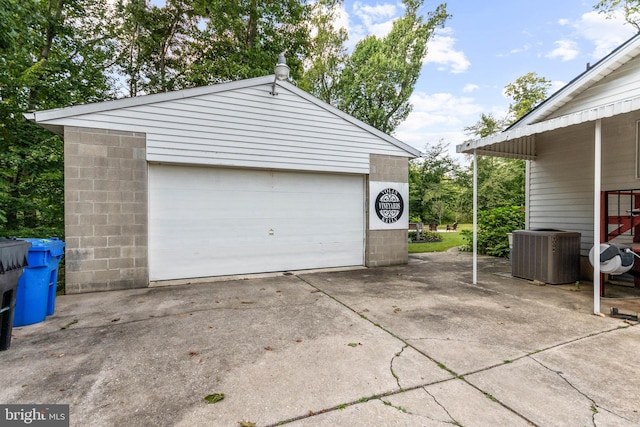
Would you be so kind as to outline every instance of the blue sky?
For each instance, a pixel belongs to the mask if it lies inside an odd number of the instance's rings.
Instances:
[[[587,63],[595,63],[634,34],[636,30],[619,17],[609,19],[593,10],[596,0],[449,0],[446,8],[452,16],[432,40],[421,75],[411,100],[414,107],[410,117],[393,133],[396,138],[424,152],[425,144],[432,144],[442,140],[450,145],[450,152],[455,154],[455,146],[468,138],[462,129],[477,122],[481,113],[493,113],[498,119],[505,116],[509,101],[503,94],[504,87],[526,73],[533,72],[554,82],[550,94],[563,86],[585,70]],[[393,19],[403,14],[402,1],[388,0],[345,0],[343,12],[339,22],[350,32],[350,47],[366,34],[384,35],[390,28]],[[423,14],[435,8],[440,2],[425,0]]]

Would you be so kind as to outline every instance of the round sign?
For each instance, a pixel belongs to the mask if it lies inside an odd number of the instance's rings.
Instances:
[[[375,201],[375,211],[380,220],[388,224],[397,222],[403,214],[404,208],[404,203],[401,194],[396,190],[392,188],[386,188],[379,193]]]

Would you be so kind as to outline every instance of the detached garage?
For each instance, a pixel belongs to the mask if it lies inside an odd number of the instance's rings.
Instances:
[[[419,155],[418,151],[319,100],[285,81],[274,81],[274,75],[174,92],[31,113],[27,118],[63,136],[65,144],[65,191],[66,289],[68,293],[145,287],[154,282],[269,272],[363,265],[371,267],[407,263],[408,189],[408,159]]]

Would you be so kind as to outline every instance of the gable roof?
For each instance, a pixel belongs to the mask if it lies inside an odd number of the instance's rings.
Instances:
[[[35,122],[59,134],[62,134],[62,127],[59,123],[61,119],[66,119],[90,114],[99,113],[139,106],[143,106],[165,102],[219,93],[269,84],[275,84],[334,115],[339,117],[365,131],[391,144],[407,153],[411,157],[420,157],[420,151],[340,110],[304,91],[289,82],[276,80],[274,75],[228,82],[207,86],[186,89],[175,91],[107,101],[48,110],[38,111],[24,114],[25,118]]]
[[[631,96],[611,102],[564,114],[558,114],[576,98],[634,58],[640,56],[640,32],[617,48],[608,55],[575,78],[501,133],[461,144],[456,147],[458,153],[472,153],[524,159],[535,160],[535,135],[540,133],[633,111],[640,110],[640,96]]]

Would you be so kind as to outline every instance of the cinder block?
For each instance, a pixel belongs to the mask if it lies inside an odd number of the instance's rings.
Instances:
[[[119,191],[121,186],[121,182],[114,180],[103,180],[97,179],[93,181],[93,187],[95,191]]]
[[[65,190],[70,191],[89,191],[93,190],[93,180],[89,179],[66,179],[65,182]]]
[[[98,203],[107,201],[107,194],[109,193],[103,192],[98,192],[91,190],[78,190],[78,196],[77,201],[82,202],[96,202]]]
[[[138,149],[140,148],[145,149],[146,145],[146,137],[132,136],[121,136],[120,143],[122,147],[128,147],[134,149]],[[131,157],[135,157],[135,153],[134,155]]]
[[[135,242],[135,236],[121,234],[123,235],[111,236],[107,237],[108,241],[108,246],[115,246],[119,247],[128,246],[133,246]]]
[[[134,214],[119,213],[117,214],[108,214],[108,224],[113,225],[124,225],[133,224],[134,220]],[[125,234],[127,230],[123,230]]]
[[[117,146],[118,147],[110,146],[107,151],[107,155],[111,158],[129,159],[133,159],[133,149],[129,147],[125,147]],[[119,140],[117,144],[119,145]]]
[[[78,156],[81,157],[93,158],[96,157],[106,157],[108,152],[107,147],[102,145],[84,144],[78,145]]]
[[[114,269],[131,268],[135,267],[135,260],[130,258],[113,258],[109,260],[109,269]]]
[[[119,225],[98,225],[94,227],[94,235],[97,236],[107,236],[120,235],[122,232],[122,227]]]
[[[108,246],[108,238],[103,236],[93,236],[84,234],[79,236],[80,242],[79,247],[84,249],[93,251],[98,248],[103,248]]]
[[[93,225],[70,225],[65,227],[65,237],[69,236],[72,237],[93,236]]]
[[[94,213],[105,214],[121,213],[121,205],[116,203],[94,203],[93,205]]]
[[[107,219],[108,219],[107,215],[97,214],[78,214],[80,225],[102,225],[107,224]]]
[[[119,247],[106,247],[102,248],[94,248],[94,259],[108,259],[107,268],[109,268],[110,262],[113,258],[116,258],[120,256],[121,248]]]

